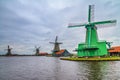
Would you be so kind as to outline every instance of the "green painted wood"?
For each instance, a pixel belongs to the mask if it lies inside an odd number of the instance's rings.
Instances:
[[[88,22],[91,22],[91,6],[93,5],[89,5],[89,9],[88,18]]]

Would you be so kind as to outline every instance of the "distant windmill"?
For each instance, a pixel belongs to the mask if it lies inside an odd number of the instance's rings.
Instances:
[[[48,43],[54,44],[54,49],[52,51],[53,53],[59,51],[60,51],[60,49],[59,45],[63,43],[59,42],[58,41],[58,36],[56,36],[55,41],[56,42],[50,42]]]
[[[11,56],[13,54],[11,52],[12,48],[10,48],[9,44],[7,49],[4,50],[7,50],[6,56]]]
[[[116,24],[116,20],[112,20],[102,21],[95,22],[93,21],[94,15],[94,5],[89,5],[88,18],[88,22],[83,24],[73,24],[75,25],[71,24],[68,26],[69,28],[74,27],[83,27],[83,25],[86,29],[86,38],[85,43],[82,43],[78,44],[78,50],[77,48],[78,57],[93,56],[102,56],[107,54],[106,41],[99,41],[98,38],[97,31],[97,27],[108,26],[108,25],[110,26],[114,24]]]
[[[39,55],[40,51],[40,47],[35,46],[36,53],[35,54],[37,57]]]

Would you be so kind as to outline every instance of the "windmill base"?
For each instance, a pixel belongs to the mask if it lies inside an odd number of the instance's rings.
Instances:
[[[80,57],[88,57],[101,56],[107,55],[108,51],[107,53],[106,41],[102,41],[100,42],[96,42],[96,43],[89,46],[87,44],[83,43],[78,44],[77,56]]]

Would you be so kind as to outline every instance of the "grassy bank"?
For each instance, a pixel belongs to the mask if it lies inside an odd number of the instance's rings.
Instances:
[[[77,61],[119,61],[120,59],[120,57],[116,57],[118,56],[114,57],[95,57],[87,58],[83,57],[85,58],[72,57],[62,57],[59,59],[64,60]]]

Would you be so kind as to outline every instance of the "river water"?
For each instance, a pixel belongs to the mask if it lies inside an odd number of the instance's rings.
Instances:
[[[27,56],[19,57],[21,56],[15,57],[15,56],[13,57],[0,57],[0,80],[120,80],[120,61],[111,61],[93,62],[84,62],[68,61],[60,60],[59,58],[51,57],[32,56]]]

